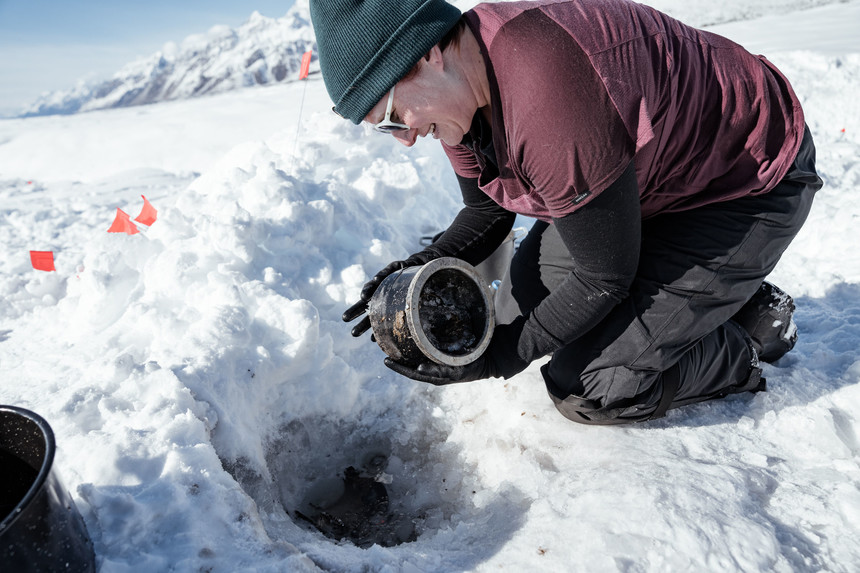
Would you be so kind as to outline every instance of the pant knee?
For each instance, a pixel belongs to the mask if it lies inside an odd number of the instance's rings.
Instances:
[[[660,401],[660,386],[656,384],[657,374],[646,372],[637,372],[621,366],[611,367],[580,375],[554,371],[551,361],[541,369],[549,396],[560,413],[569,419],[578,423],[603,425],[626,424],[645,420],[650,418]]]

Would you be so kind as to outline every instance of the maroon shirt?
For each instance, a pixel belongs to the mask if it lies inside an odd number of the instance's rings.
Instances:
[[[587,203],[618,177],[634,158],[644,218],[660,213],[686,210],[714,202],[767,192],[785,175],[798,150],[804,130],[804,118],[799,101],[784,76],[762,56],[753,56],[735,43],[714,34],[691,28],[649,7],[625,0],[543,0],[478,5],[464,16],[477,39],[487,66],[492,103],[492,141],[499,168],[464,145],[444,146],[458,175],[477,178],[482,191],[508,210],[545,220],[565,216]]]

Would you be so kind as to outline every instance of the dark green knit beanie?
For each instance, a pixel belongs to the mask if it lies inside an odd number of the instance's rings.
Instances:
[[[442,0],[310,0],[310,12],[316,36],[320,66],[328,93],[335,104],[335,111],[358,125],[382,97],[450,30],[460,17],[460,10]]]

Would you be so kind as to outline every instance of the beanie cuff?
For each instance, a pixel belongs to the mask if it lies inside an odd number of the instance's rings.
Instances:
[[[397,29],[353,80],[351,84],[335,104],[334,111],[356,124],[360,124],[375,105],[433,46],[437,44],[456,23],[461,15],[460,10],[442,0],[427,0]]]

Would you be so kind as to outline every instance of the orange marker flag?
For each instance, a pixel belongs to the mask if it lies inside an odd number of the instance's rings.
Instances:
[[[107,232],[112,233],[126,233],[130,235],[137,234],[139,231],[135,225],[131,221],[128,214],[127,214],[117,207],[117,213],[115,219]]]
[[[312,51],[306,51],[303,55],[299,77],[299,81],[300,80],[307,78],[309,74],[309,68],[311,61]]]
[[[141,195],[144,201],[144,204],[140,214],[133,220],[147,226],[151,226],[157,219],[157,211],[146,198],[145,196]]]
[[[54,264],[54,257],[52,251],[30,251],[31,263],[34,269],[48,272],[56,270]]]

